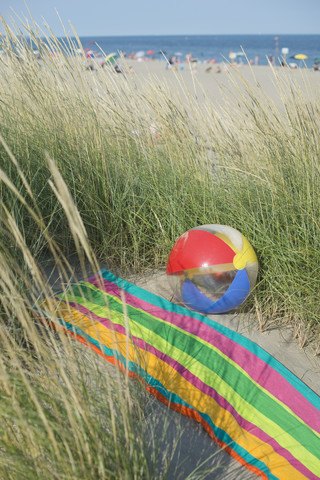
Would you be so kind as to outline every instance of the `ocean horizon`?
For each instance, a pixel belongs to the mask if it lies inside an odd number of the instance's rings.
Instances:
[[[84,48],[105,52],[106,54],[123,52],[128,56],[133,53],[142,52],[155,52],[147,56],[160,60],[164,58],[163,53],[168,57],[178,54],[183,61],[186,55],[190,54],[200,62],[204,62],[211,59],[216,59],[218,63],[229,59],[229,54],[244,51],[249,61],[258,58],[259,65],[267,65],[269,56],[281,60],[284,56],[283,49],[287,49],[286,61],[296,61],[292,57],[297,54],[303,54],[308,57],[305,61],[306,67],[312,67],[315,58],[320,57],[320,35],[315,34],[277,35],[252,34],[242,35],[216,35],[166,35],[90,36],[81,36],[80,40]],[[301,60],[296,63],[301,64]]]

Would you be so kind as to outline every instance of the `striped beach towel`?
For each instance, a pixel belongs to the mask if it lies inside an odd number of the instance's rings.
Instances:
[[[222,447],[245,467],[264,479],[287,479],[292,480],[320,478],[320,398],[299,379],[267,352],[245,337],[217,323],[212,319],[175,304],[117,277],[106,270],[101,270],[98,275],[78,283],[54,299],[55,309],[61,326],[74,336],[133,377],[140,376],[149,392],[171,408],[198,421],[205,429],[214,441]],[[49,307],[44,303],[40,310],[41,317],[50,318]]]

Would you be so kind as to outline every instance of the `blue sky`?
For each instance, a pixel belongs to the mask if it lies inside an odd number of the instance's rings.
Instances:
[[[55,10],[59,12],[67,31],[71,34],[70,21],[80,36],[121,35],[212,34],[295,34],[320,34],[320,0],[184,0],[95,0],[28,0],[27,4],[36,22],[41,26],[46,21],[57,36],[63,35],[63,31]],[[10,23],[11,8],[19,15],[27,15],[27,9],[24,0],[0,0],[0,14]]]

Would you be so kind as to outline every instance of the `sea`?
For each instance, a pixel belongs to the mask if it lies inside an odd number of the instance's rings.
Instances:
[[[239,53],[237,59],[246,63],[246,58],[240,54],[244,51],[249,61],[257,61],[261,65],[267,65],[271,55],[276,61],[280,61],[285,57],[287,62],[293,62],[301,66],[312,67],[316,58],[320,57],[320,35],[311,34],[289,35],[268,35],[259,34],[255,35],[194,35],[138,36],[106,36],[80,37],[83,48],[88,48],[95,52],[101,50],[107,54],[123,52],[128,56],[133,53],[143,54],[147,57],[164,61],[164,55],[168,58],[176,54],[182,62],[188,53],[199,62],[216,59],[217,62],[230,61],[230,52]],[[302,54],[309,57],[303,61],[291,58],[298,54]]]

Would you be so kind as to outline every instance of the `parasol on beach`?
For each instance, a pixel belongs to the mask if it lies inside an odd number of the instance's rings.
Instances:
[[[297,54],[289,58],[293,58],[297,60],[303,60],[308,59],[308,56],[304,54]]]
[[[116,54],[117,53],[111,53],[109,54],[105,57],[105,61],[107,65],[113,65],[118,62],[118,58]]]
[[[146,55],[152,55],[156,53],[152,50],[148,50],[146,53],[148,54]]]
[[[145,54],[145,52],[143,51],[140,51],[136,52],[135,56],[138,58],[142,58]]]
[[[236,52],[231,51],[230,53],[229,51],[229,58],[233,61],[238,61],[236,60],[243,58],[241,57],[245,57],[245,56],[244,52],[240,51]]]
[[[320,63],[320,57],[316,57],[314,60],[315,63]]]

